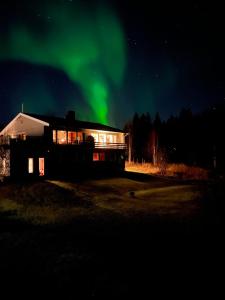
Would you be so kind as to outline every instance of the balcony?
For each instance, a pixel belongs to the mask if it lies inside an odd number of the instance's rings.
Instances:
[[[100,149],[119,149],[123,150],[126,149],[126,144],[124,143],[109,143],[95,142],[95,148]]]
[[[12,135],[14,136],[10,135],[0,136],[0,145],[10,145],[12,143],[19,142],[23,142],[27,140],[29,138],[30,140],[30,137],[29,137],[24,134],[20,134],[22,135]]]

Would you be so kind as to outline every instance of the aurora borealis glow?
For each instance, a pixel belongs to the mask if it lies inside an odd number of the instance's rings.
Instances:
[[[123,128],[125,122],[135,114],[149,112],[153,118],[157,111],[165,120],[172,114],[178,114],[181,108],[190,108],[194,111],[199,111],[218,101],[225,100],[225,77],[224,73],[225,61],[224,56],[225,46],[221,37],[224,36],[222,6],[211,6],[207,3],[201,4],[196,1],[184,1],[175,4],[159,0],[152,2],[142,0],[138,1],[104,0],[10,0],[0,3],[0,102],[4,104],[0,112],[0,123],[8,120],[19,112],[23,102],[25,111],[63,116],[67,110],[75,110],[77,118],[90,121],[96,121]]]
[[[47,3],[40,1],[38,5],[34,3],[29,12],[35,16],[32,24],[26,20],[17,20],[11,25],[7,38],[0,43],[5,46],[0,51],[0,58],[3,60],[9,60],[22,61],[34,64],[53,67],[56,69],[64,71],[67,76],[81,88],[84,98],[92,109],[93,119],[103,123],[108,123],[109,102],[113,100],[110,90],[111,85],[118,87],[122,84],[126,63],[126,47],[122,28],[119,21],[113,11],[108,6],[101,4],[97,5],[91,10],[86,8],[82,1],[70,2],[64,3],[64,1],[51,1]]]

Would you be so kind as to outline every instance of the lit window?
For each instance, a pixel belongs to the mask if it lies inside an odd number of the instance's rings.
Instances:
[[[106,134],[99,134],[99,142],[102,143],[106,143]]]
[[[98,134],[96,133],[91,133],[91,135],[94,139],[95,142],[98,142]]]
[[[57,136],[58,144],[66,144],[67,142],[67,132],[65,131],[57,131]]]
[[[99,159],[99,153],[93,153],[93,161],[98,161]]]
[[[106,142],[109,143],[113,143],[113,135],[111,135],[107,134],[106,137]]]
[[[117,136],[115,135],[113,135],[113,143],[117,143]]]
[[[53,142],[56,143],[57,141],[56,130],[53,130],[52,135],[53,133]]]
[[[82,142],[83,138],[82,132],[77,132],[77,143],[80,144],[78,143]]]
[[[76,142],[76,132],[68,132],[68,144],[72,144]]]
[[[12,139],[16,139],[17,137],[17,135],[15,134],[11,134],[10,137]]]
[[[24,133],[20,134],[19,135],[19,139],[22,140],[26,140],[26,134]]]
[[[44,176],[45,175],[44,172],[45,171],[44,168],[44,158],[39,158],[39,176]]]
[[[101,161],[105,161],[105,153],[103,152],[101,153],[99,153],[99,160]]]
[[[99,153],[93,153],[93,161],[105,161],[105,153],[103,152]]]
[[[34,172],[34,169],[33,158],[28,158],[28,173],[30,174]]]

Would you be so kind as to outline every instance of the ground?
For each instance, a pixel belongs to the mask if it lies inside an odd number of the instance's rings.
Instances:
[[[76,296],[98,298],[102,296],[106,297],[133,296],[139,297],[156,293],[160,297],[164,292],[168,295],[185,295],[197,289],[201,293],[212,288],[212,280],[216,279],[217,288],[213,288],[214,296],[222,283],[219,271],[224,268],[223,226],[224,206],[222,202],[224,190],[221,183],[205,181],[201,182],[170,180],[127,172],[121,177],[71,182],[67,181],[51,180],[32,183],[11,183],[0,186],[0,265],[2,277],[1,283],[9,298],[15,293],[29,299],[58,296],[62,299],[75,299]]]

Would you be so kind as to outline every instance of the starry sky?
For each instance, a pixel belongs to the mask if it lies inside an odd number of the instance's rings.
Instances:
[[[77,119],[95,121],[122,128],[127,120],[131,119],[135,112],[142,113],[149,112],[153,117],[158,111],[163,119],[167,119],[171,114],[176,115],[183,108],[190,108],[196,113],[218,102],[225,101],[225,77],[224,73],[225,61],[225,29],[222,4],[216,2],[210,3],[198,1],[182,1],[178,4],[170,1],[122,1],[116,0],[108,1],[94,0],[90,1],[70,0],[30,0],[0,2],[0,123],[6,122],[21,110],[22,102],[25,111],[32,113],[40,113],[62,116],[69,110],[75,110]]]

